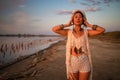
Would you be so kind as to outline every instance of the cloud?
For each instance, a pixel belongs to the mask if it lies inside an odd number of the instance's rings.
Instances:
[[[21,11],[17,11],[17,12],[14,13],[16,14],[13,14],[14,25],[19,26],[24,26],[28,23],[29,19],[27,14],[25,12]]]
[[[85,11],[88,12],[88,11],[93,12],[99,11],[105,9],[101,6],[105,5],[103,6],[110,6],[110,3],[116,2],[120,2],[120,0],[83,0],[85,1],[81,1],[80,4],[86,7],[88,7],[90,8],[86,8]],[[90,6],[95,6],[93,7]]]
[[[0,0],[0,10],[5,10],[14,9],[18,7],[23,7],[25,3],[25,0]]]
[[[85,2],[80,2],[81,5],[89,6],[91,5]]]
[[[28,14],[27,14],[23,11],[18,11],[14,12],[8,15],[5,15],[7,16],[2,19],[0,19],[0,32],[1,34],[10,33],[16,33],[21,32],[30,26],[29,25],[30,22]]]
[[[71,14],[72,12],[73,11],[65,10],[62,10],[55,12],[60,15],[65,14]]]
[[[76,3],[76,0],[67,0],[72,3]]]
[[[114,2],[119,2],[120,0],[86,0],[84,3],[83,1],[80,3],[88,4],[88,2],[91,6],[94,5],[92,6],[97,5],[106,4],[104,5]],[[85,6],[85,5],[84,4],[84,6]]]
[[[43,20],[41,19],[33,19],[32,22],[41,22]]]
[[[103,0],[103,2],[108,4],[108,3],[112,2],[116,2],[120,1],[120,0]]]
[[[24,8],[26,6],[24,5],[19,5],[19,7]]]
[[[84,9],[81,11],[88,12],[94,12],[102,10],[101,8],[93,7],[89,7]],[[71,14],[72,13],[72,9],[71,11],[69,10],[59,10],[61,11],[57,11],[56,14],[61,15]]]
[[[0,16],[0,24],[7,24],[12,25],[10,24],[22,25],[26,24],[28,20],[28,13],[27,15],[24,11],[20,10],[19,11],[15,11],[8,14],[3,14],[5,15]]]
[[[81,0],[83,1],[79,1],[80,5],[84,5],[83,6],[88,8],[84,9],[85,12],[94,12],[99,11],[105,9],[101,6],[105,5],[103,6],[110,6],[110,3],[116,2],[120,2],[120,0]],[[62,12],[58,12],[61,14],[69,14],[69,11],[60,11]],[[76,2],[76,0],[69,0],[69,2]],[[90,7],[93,6],[95,7]]]
[[[85,6],[89,6],[87,5],[92,6],[97,6],[95,5],[99,6],[97,5],[101,4],[101,1],[95,0],[85,0],[87,1],[82,1],[79,3]]]
[[[94,7],[90,7],[85,9],[82,11],[89,12],[94,12],[102,10],[101,8]]]

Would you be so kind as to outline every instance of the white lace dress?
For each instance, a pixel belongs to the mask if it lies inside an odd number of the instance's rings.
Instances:
[[[72,77],[70,76],[74,77],[74,76],[69,74],[72,69],[71,66],[71,52],[70,54],[71,48],[72,46],[76,46],[77,50],[78,49],[82,47],[82,51],[86,54],[87,54],[90,64],[91,68],[91,72],[89,80],[92,80],[92,65],[91,54],[89,48],[88,35],[87,31],[88,30],[84,29],[84,35],[80,36],[82,37],[76,38],[75,37],[72,32],[72,30],[69,30],[67,39],[66,50],[66,66],[67,74],[67,78]],[[78,44],[79,43],[81,44]]]

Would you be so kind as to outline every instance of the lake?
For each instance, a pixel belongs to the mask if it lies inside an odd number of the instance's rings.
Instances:
[[[64,39],[60,37],[0,37],[0,66],[2,66],[12,62],[16,61],[21,58],[31,55],[39,51],[43,50],[47,48],[53,44],[58,42],[59,41]]]

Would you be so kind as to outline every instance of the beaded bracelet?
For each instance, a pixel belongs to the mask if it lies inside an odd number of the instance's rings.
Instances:
[[[97,25],[93,25],[92,29],[95,30],[97,30],[95,29],[99,26]]]
[[[64,29],[64,25],[62,23],[60,26],[61,29]]]

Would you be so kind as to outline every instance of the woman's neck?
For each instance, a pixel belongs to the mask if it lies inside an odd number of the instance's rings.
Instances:
[[[82,30],[81,26],[75,26],[74,28],[75,32],[78,32]]]

